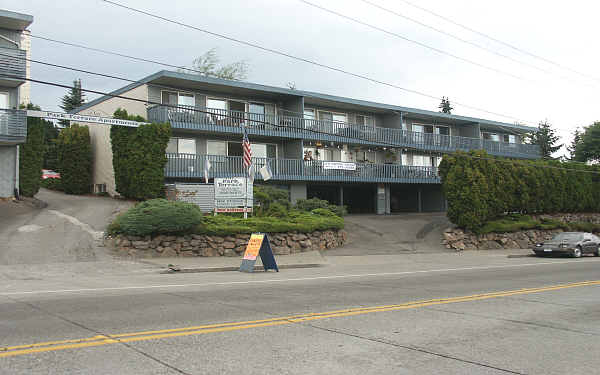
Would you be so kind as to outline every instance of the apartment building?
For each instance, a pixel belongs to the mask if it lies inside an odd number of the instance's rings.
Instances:
[[[143,100],[152,104],[105,96],[92,101],[77,109],[75,113],[108,117],[120,106],[130,113],[140,115],[152,122],[171,122],[173,136],[168,146],[165,182],[202,182],[204,175],[205,158],[211,161],[210,178],[242,176],[242,125],[247,128],[251,142],[255,166],[269,165],[273,174],[271,183],[289,189],[291,200],[316,197],[349,206],[350,212],[382,214],[400,212],[444,211],[446,206],[437,172],[437,168],[444,153],[462,150],[484,149],[492,155],[519,158],[539,158],[539,148],[522,142],[524,134],[535,130],[531,127],[360,100],[323,94],[167,71],[161,71],[111,93]],[[115,195],[109,127],[93,123],[90,127],[94,153],[94,184]]]
[[[13,196],[19,187],[18,168],[18,145],[26,141],[27,129],[26,111],[19,109],[20,104],[29,103],[29,82],[25,80],[29,75],[30,66],[25,59],[30,53],[30,41],[29,32],[26,28],[33,22],[33,16],[4,10],[0,10],[0,198]]]

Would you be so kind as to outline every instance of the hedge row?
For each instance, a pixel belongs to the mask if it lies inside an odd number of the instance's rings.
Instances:
[[[502,158],[492,158],[483,151],[473,151],[469,153],[460,152],[444,156],[439,168],[444,193],[448,203],[447,215],[451,222],[461,227],[477,232],[488,222],[509,213],[534,213],[538,214],[564,212],[574,213],[581,212],[600,212],[600,167],[567,162],[541,160],[529,161],[520,160],[516,161]]]
[[[157,123],[141,125],[135,129],[122,126],[112,126],[110,135],[113,155],[113,167],[115,175],[116,190],[124,197],[141,200],[150,199],[163,196],[164,168],[167,161],[165,153],[167,145],[171,136],[171,128],[169,124],[158,124]],[[129,115],[126,110],[118,109],[114,114],[114,118],[138,121],[145,121],[142,117]]]

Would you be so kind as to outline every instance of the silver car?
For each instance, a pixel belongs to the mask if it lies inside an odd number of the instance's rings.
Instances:
[[[553,254],[566,254],[576,258],[580,257],[585,254],[593,254],[596,256],[600,256],[600,238],[590,233],[578,232],[564,232],[558,234],[548,241],[536,244],[536,246],[532,249],[537,256],[541,256]]]

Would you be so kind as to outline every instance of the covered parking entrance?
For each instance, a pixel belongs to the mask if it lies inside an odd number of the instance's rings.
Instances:
[[[390,213],[415,212],[442,212],[447,210],[446,201],[441,189],[441,185],[435,184],[392,184],[390,187]]]
[[[327,200],[332,204],[347,206],[349,213],[376,213],[377,195],[377,184],[320,184],[316,185],[310,184],[307,187],[307,198],[311,198],[315,197],[321,199]]]

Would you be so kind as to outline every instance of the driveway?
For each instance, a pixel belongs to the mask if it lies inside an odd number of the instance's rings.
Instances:
[[[59,192],[41,189],[36,198],[48,204],[46,208],[39,208],[29,202],[2,202],[0,208],[0,265],[60,263],[110,260],[111,257],[100,244],[99,240],[111,219],[120,211],[129,207],[133,203],[105,197],[67,195]]]
[[[443,230],[451,225],[444,213],[409,213],[393,215],[349,215],[345,217],[345,228],[348,233],[348,243],[342,248],[325,251],[325,256],[346,255],[376,255],[410,253],[444,252],[449,251],[441,243]]]

